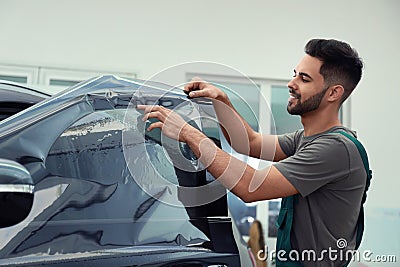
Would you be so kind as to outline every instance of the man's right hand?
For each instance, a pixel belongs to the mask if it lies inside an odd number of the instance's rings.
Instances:
[[[222,90],[215,86],[205,81],[204,81],[197,77],[194,77],[189,83],[185,85],[184,90],[187,95],[191,98],[204,97],[220,101],[226,103],[228,102],[228,98],[225,92],[222,91]]]

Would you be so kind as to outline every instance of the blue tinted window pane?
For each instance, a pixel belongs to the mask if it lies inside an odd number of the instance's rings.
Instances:
[[[259,128],[258,120],[259,116],[259,108],[260,90],[258,85],[251,84],[229,83],[215,83],[219,88],[223,89],[230,99],[233,105],[238,112],[249,124],[256,132]]]
[[[294,115],[290,115],[287,111],[287,106],[289,94],[288,93],[288,88],[284,86],[271,86],[271,108],[273,117],[275,124],[271,123],[271,133],[274,134],[274,133],[279,134],[290,133],[302,128],[303,128],[300,120],[300,116]],[[277,131],[273,128],[275,126]]]
[[[12,76],[4,75],[0,75],[0,80],[5,80],[19,83],[26,84],[27,82],[27,77],[25,76]]]
[[[62,86],[66,86],[67,87],[72,86],[80,82],[80,81],[63,80],[57,79],[51,79],[50,81],[50,85]]]

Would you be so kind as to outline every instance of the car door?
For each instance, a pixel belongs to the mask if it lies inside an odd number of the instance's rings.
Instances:
[[[179,191],[180,186],[194,186],[205,185],[210,178],[204,168],[199,168],[199,163],[190,152],[185,144],[175,143],[166,148],[160,133],[145,131],[146,126],[141,119],[141,113],[133,109],[127,114],[126,109],[131,102],[133,91],[139,87],[125,81],[121,83],[112,76],[92,80],[29,110],[13,120],[4,123],[0,135],[0,157],[18,161],[31,173],[35,187],[35,199],[32,210],[28,217],[18,225],[0,230],[0,259],[17,258],[35,255],[74,255],[87,252],[131,247],[154,246],[195,247],[207,249],[208,253],[227,253],[229,261],[238,262],[237,248],[232,233],[231,221],[227,216],[226,197],[222,196],[213,202],[199,207],[188,207],[184,196]],[[181,110],[185,110],[191,102],[173,94],[164,96],[152,88],[142,89],[134,101],[157,100],[173,106],[182,105]],[[176,155],[180,155],[179,161],[186,159],[186,167],[177,168],[174,163]],[[159,252],[160,248],[154,248],[152,253]],[[218,190],[225,190],[220,185]]]

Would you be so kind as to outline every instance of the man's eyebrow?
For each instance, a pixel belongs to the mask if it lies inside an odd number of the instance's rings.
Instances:
[[[312,80],[314,79],[308,74],[304,72],[299,72],[298,75],[307,77]],[[294,73],[297,74],[297,72],[294,68]]]

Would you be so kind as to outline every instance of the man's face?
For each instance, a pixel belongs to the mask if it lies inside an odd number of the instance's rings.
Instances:
[[[323,77],[319,72],[322,63],[319,59],[306,55],[305,55],[294,70],[294,75],[292,80],[288,84],[290,97],[289,95],[287,110],[291,115],[302,115],[315,110],[318,109],[327,89],[328,88],[324,88],[324,81]]]

